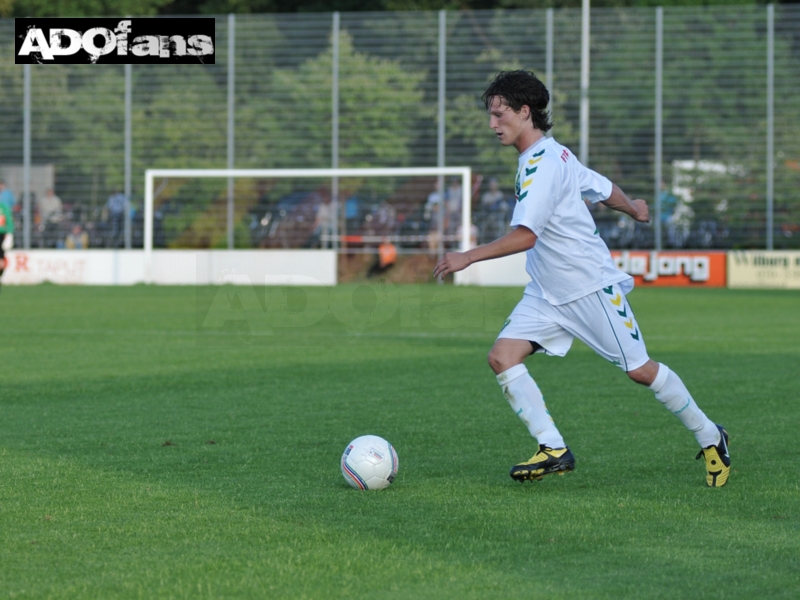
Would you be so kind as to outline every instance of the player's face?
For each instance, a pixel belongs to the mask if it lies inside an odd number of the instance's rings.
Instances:
[[[528,109],[524,107],[519,111],[514,111],[505,101],[501,96],[494,96],[488,110],[490,118],[489,126],[495,133],[503,146],[518,146],[521,138],[532,128],[530,122],[523,113]]]

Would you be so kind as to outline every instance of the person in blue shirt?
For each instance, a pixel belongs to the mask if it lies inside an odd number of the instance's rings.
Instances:
[[[11,212],[13,212],[14,205],[16,204],[16,200],[14,194],[8,187],[4,180],[0,179],[0,203],[8,207]]]

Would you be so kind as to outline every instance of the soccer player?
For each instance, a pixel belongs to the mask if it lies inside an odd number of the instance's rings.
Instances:
[[[454,251],[444,255],[433,270],[436,278],[462,270],[472,263],[522,252],[527,254],[526,269],[531,278],[520,301],[506,321],[487,359],[508,402],[540,445],[537,453],[529,460],[511,467],[510,476],[517,481],[540,480],[544,475],[574,470],[575,460],[546,408],[542,393],[524,365],[524,359],[535,352],[564,357],[576,336],[601,356],[621,368],[634,382],[650,387],[656,398],[694,434],[701,448],[696,458],[705,457],[707,486],[718,487],[726,484],[730,471],[727,431],[704,415],[675,371],[649,358],[642,334],[626,297],[633,287],[632,277],[618,269],[597,230],[584,200],[602,203],[641,222],[649,222],[648,204],[642,199],[631,200],[615,183],[582,165],[568,149],[544,134],[553,127],[548,113],[549,91],[533,73],[522,70],[499,72],[482,96],[489,115],[489,125],[502,145],[515,147],[520,156],[516,182],[516,204],[511,221],[512,231],[501,238],[463,253]]]

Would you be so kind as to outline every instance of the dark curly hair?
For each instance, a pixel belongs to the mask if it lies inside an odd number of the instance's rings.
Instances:
[[[524,70],[516,70],[514,71],[502,71],[496,74],[481,98],[488,111],[495,97],[502,97],[510,108],[517,112],[526,105],[530,108],[532,122],[535,127],[543,132],[549,131],[553,126],[547,107],[550,99],[550,95],[546,87],[536,76],[533,72]]]

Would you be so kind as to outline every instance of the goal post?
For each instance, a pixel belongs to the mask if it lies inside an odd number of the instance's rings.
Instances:
[[[328,179],[335,181],[346,178],[393,178],[438,177],[460,178],[462,195],[460,215],[461,219],[457,241],[460,251],[469,250],[471,243],[472,219],[471,211],[472,197],[472,173],[470,167],[438,167],[416,168],[348,168],[326,169],[149,169],[145,170],[144,195],[144,223],[143,242],[145,269],[145,282],[152,282],[153,268],[155,189],[158,180],[183,179],[207,179],[211,178],[232,180],[246,178],[259,180],[286,179]],[[444,205],[444,189],[440,189],[440,203]],[[331,198],[335,208],[339,203],[337,198]]]

